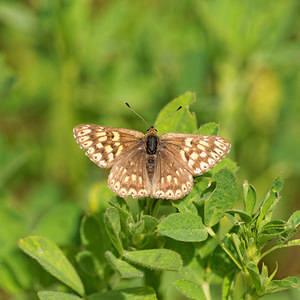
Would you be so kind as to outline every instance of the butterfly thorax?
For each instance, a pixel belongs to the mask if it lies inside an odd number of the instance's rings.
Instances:
[[[147,130],[146,139],[146,148],[147,154],[153,154],[153,155],[157,152],[157,148],[159,143],[159,137],[158,137],[156,129],[155,130],[153,126]]]
[[[145,136],[145,140],[146,154],[147,152],[146,159],[146,168],[149,180],[152,182],[156,165],[156,153],[158,148],[159,142],[159,136],[157,135],[157,131],[152,125],[147,131],[146,135]]]

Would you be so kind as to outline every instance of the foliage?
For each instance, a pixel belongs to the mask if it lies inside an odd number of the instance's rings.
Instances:
[[[219,167],[210,171],[196,179],[195,188],[190,194],[181,200],[164,201],[150,198],[142,199],[112,197],[111,200],[100,195],[99,201],[109,201],[109,207],[84,218],[81,223],[81,245],[76,250],[76,262],[73,266],[56,244],[47,238],[39,236],[30,236],[20,240],[21,249],[37,260],[44,269],[70,288],[74,292],[66,294],[55,290],[38,293],[40,299],[84,299],[77,296],[93,300],[104,299],[162,299],[166,296],[160,288],[162,272],[171,271],[176,273],[178,278],[173,283],[178,290],[190,299],[211,299],[209,285],[214,284],[222,285],[222,299],[257,299],[264,295],[291,288],[298,288],[297,278],[289,277],[279,280],[273,280],[278,268],[271,274],[263,263],[260,271],[258,264],[264,256],[278,248],[300,245],[300,240],[290,240],[300,222],[299,211],[295,212],[287,222],[272,219],[273,210],[279,199],[279,193],[284,183],[280,177],[276,178],[265,198],[256,211],[256,194],[253,186],[247,183],[243,185],[244,210],[232,209],[238,197],[238,186],[235,179],[236,164],[225,162],[219,162]],[[159,115],[164,115],[177,108],[179,98],[184,104],[183,113],[187,119],[196,117],[188,111],[190,102],[185,100],[193,98],[191,93],[187,93],[168,104]],[[240,275],[244,278],[245,293],[234,297],[236,279]],[[232,222],[227,234],[222,234],[224,216]],[[216,127],[209,124],[202,128],[207,132],[213,134]],[[276,243],[269,250],[262,250],[269,241]],[[190,124],[190,131],[194,130],[192,123],[187,120],[185,124]],[[130,280],[135,287],[125,289],[121,286],[131,286]],[[104,224],[106,231],[100,230],[100,224]]]

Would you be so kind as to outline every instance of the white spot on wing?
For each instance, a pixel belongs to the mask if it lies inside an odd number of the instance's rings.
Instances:
[[[108,153],[112,152],[113,150],[113,148],[109,145],[105,147],[105,151]]]
[[[192,147],[191,143],[193,139],[191,138],[186,138],[185,141],[186,146],[191,147]]]
[[[92,158],[96,161],[100,161],[100,160],[102,156],[100,153],[96,153],[92,155]]]
[[[85,142],[85,141],[89,140],[90,136],[84,136],[80,138],[79,139],[80,142]]]
[[[107,140],[107,136],[101,136],[103,137],[99,137],[98,140],[99,142],[103,142]]]
[[[200,140],[199,143],[200,144],[206,147],[209,147],[209,144],[207,142],[203,141]]]
[[[182,149],[180,152],[181,157],[183,161],[186,161],[185,153]]]
[[[226,150],[227,147],[222,143],[218,141],[213,142],[216,144],[214,145],[217,145],[220,149],[225,150]]]
[[[207,163],[203,162],[200,163],[200,167],[203,171],[204,170],[208,169],[209,165]]]
[[[112,140],[113,141],[118,141],[120,137],[120,134],[117,132],[114,131],[112,132],[114,136]]]
[[[95,132],[95,137],[99,137],[106,136],[106,133],[102,131],[99,132],[99,130],[96,134]]]
[[[194,164],[194,161],[193,160],[189,160],[188,163],[188,164],[191,168]]]
[[[214,151],[221,156],[225,155],[224,154],[224,152],[218,148],[215,148]]]
[[[83,143],[82,142],[82,146],[85,148],[87,148],[91,146],[93,142],[91,141],[87,141]]]
[[[215,152],[211,152],[210,155],[216,160],[220,159],[219,158],[219,157]]]
[[[203,148],[203,146],[199,144],[198,143],[197,148],[203,151],[207,150],[205,148],[204,146]]]
[[[194,160],[196,160],[198,158],[198,154],[194,152],[191,154],[191,158]]]
[[[108,159],[110,163],[114,158],[114,157],[113,153],[109,153],[108,155]]]
[[[203,158],[207,156],[207,153],[203,151],[203,152],[200,153],[200,156]]]
[[[82,127],[83,129],[76,134],[79,136],[81,136],[89,134],[91,131],[91,129],[84,129],[89,127]]]
[[[208,162],[210,165],[214,165],[215,164],[215,160],[211,158],[210,159],[209,157]]]
[[[172,176],[170,175],[168,175],[167,178],[168,183],[170,184],[172,179]]]

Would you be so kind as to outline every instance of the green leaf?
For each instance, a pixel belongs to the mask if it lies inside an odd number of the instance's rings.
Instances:
[[[200,255],[195,254],[191,259],[191,261],[186,265],[184,265],[180,272],[181,277],[187,280],[193,281],[199,284],[200,284],[205,280],[205,276],[206,270],[203,262],[205,262],[198,256]]]
[[[205,201],[204,214],[204,222],[206,225],[211,227],[218,223],[224,215],[225,211],[232,208],[238,196],[238,189],[236,181],[233,175],[230,171],[226,169],[222,169],[216,174],[212,178],[217,184],[215,189],[208,200]]]
[[[195,114],[189,111],[189,107],[195,100],[195,93],[188,92],[183,95],[175,99],[167,104],[161,111],[158,115],[157,120],[156,118],[155,125],[156,125],[161,121],[172,113],[182,104],[183,108],[177,112],[175,116],[170,117],[167,122],[162,122],[158,127],[159,134],[170,132],[174,132],[191,133],[197,129],[197,123],[196,119]]]
[[[285,245],[286,247],[295,246],[300,246],[300,239],[296,239],[291,241],[290,241]]]
[[[218,245],[218,242],[214,239],[210,239],[210,238],[205,241],[206,242],[200,243],[202,244],[198,246],[199,251],[198,252],[201,259],[203,259],[212,254],[215,250]]]
[[[25,290],[30,290],[32,287],[34,281],[35,283],[34,275],[36,271],[39,266],[33,264],[32,260],[23,253],[20,249],[17,248],[4,255],[1,255],[0,266],[0,289],[5,290],[6,293],[16,294],[21,292]]]
[[[279,192],[283,186],[283,182],[282,178],[279,177],[274,180],[271,189],[268,193],[264,201],[260,207],[258,214],[257,224],[259,229],[267,222],[271,220],[272,214],[273,211],[275,206],[279,199]]]
[[[244,240],[240,239],[237,234],[233,233],[232,234],[228,234],[226,235],[227,237],[233,244],[239,257],[239,261],[244,263],[247,262],[248,259],[247,258],[246,249]]]
[[[165,238],[165,244],[164,246],[167,250],[168,249],[172,250],[176,252],[180,255],[183,262],[183,265],[186,265],[190,263],[193,258],[195,254],[195,248],[194,243],[188,243],[179,241],[169,238]]]
[[[236,171],[238,167],[236,162],[234,162],[228,158],[225,158],[219,162],[215,167],[208,172],[208,174],[210,174],[214,175],[220,171],[220,170],[225,168],[231,171],[231,172],[235,172]]]
[[[257,240],[260,245],[261,246],[268,241],[275,238],[279,237],[283,235],[284,240],[285,242],[285,239],[289,234],[291,230],[290,229],[286,230],[286,222],[281,220],[274,220],[269,222],[268,222],[259,230],[258,231],[258,236]]]
[[[274,181],[272,185],[271,190],[278,193],[280,192],[283,186],[283,179],[281,177],[277,177]]]
[[[218,135],[219,130],[220,126],[218,123],[212,122],[210,122],[203,125],[194,132],[193,133],[193,134],[206,135]]]
[[[180,213],[188,213],[197,214],[197,209],[194,204],[191,200],[192,195],[187,195],[187,196],[181,199],[173,201],[171,201],[172,205],[178,209]],[[192,190],[193,192],[193,189]]]
[[[118,299],[127,300],[157,300],[155,292],[151,287],[144,286],[142,287],[132,288],[117,290],[93,294],[88,297],[89,300],[114,300]]]
[[[118,209],[120,214],[121,218],[127,219],[127,217],[131,215],[130,212],[129,208],[124,198],[118,197],[113,197],[109,202],[112,206]]]
[[[269,284],[270,281],[271,283],[271,281],[276,274],[278,269],[278,264],[276,261],[276,266],[274,270],[271,275],[270,275],[266,281],[266,284]]]
[[[256,264],[249,262],[246,267],[248,271],[254,285],[256,290],[259,292],[261,292],[263,288],[262,285],[262,281],[260,275],[259,270]]]
[[[43,216],[35,226],[33,233],[34,235],[43,236],[48,238],[58,244],[68,244],[73,240],[77,233],[77,226],[74,226],[74,224],[78,224],[81,212],[80,207],[73,203],[66,202],[64,203],[59,203],[52,207],[48,209]]]
[[[225,277],[223,281],[222,290],[222,300],[228,300],[232,299],[231,296],[233,292],[234,280],[235,275],[235,271],[230,271]]]
[[[86,215],[82,220],[80,228],[80,234],[81,240],[86,249],[92,252],[94,256],[98,258],[100,262],[106,262],[104,255],[105,250],[111,247],[110,241],[107,233],[105,229],[103,218],[99,218],[95,215]],[[100,216],[102,217],[102,213]]]
[[[129,251],[124,251],[124,257],[130,262],[152,269],[156,270],[177,271],[181,270],[182,264],[182,260],[179,254],[171,250],[167,249],[149,249],[151,250]]]
[[[198,214],[198,212],[192,204],[192,202],[202,201],[206,199],[204,193],[206,191],[210,184],[211,178],[209,177],[200,176],[195,178],[194,179],[194,186],[189,194],[186,196],[181,200],[179,200],[173,201],[174,205],[178,203],[178,206],[176,206],[179,210],[181,212],[189,212],[193,213]],[[183,201],[182,205],[181,201]],[[182,207],[185,206],[185,208]]]
[[[300,210],[298,210],[294,212],[290,217],[287,223],[289,223],[287,224],[294,228],[297,228],[300,223]]]
[[[38,261],[41,265],[44,268],[56,278],[61,281],[82,296],[84,293],[84,288],[82,283],[77,273],[74,268],[67,259],[61,250],[57,246],[56,244],[47,238],[35,236],[23,238],[19,242],[19,247],[26,253]]]
[[[0,204],[0,239],[1,243],[0,252],[0,256],[3,257],[7,253],[11,252],[15,248],[20,236],[24,236],[29,229],[24,223],[24,218],[18,213],[14,210],[6,207]],[[7,230],[7,224],[9,224],[9,230]]]
[[[145,233],[149,233],[154,232],[154,231],[156,228],[158,224],[158,223],[157,219],[153,217],[148,215],[144,215],[142,218],[142,219],[144,222],[144,228],[143,232]]]
[[[104,221],[106,229],[112,243],[120,255],[124,254],[123,253],[123,248],[121,240],[119,236],[120,231],[121,229],[120,218],[119,213],[117,208],[111,207],[106,210]]]
[[[144,273],[126,262],[122,260],[116,258],[110,251],[106,251],[105,255],[107,259],[111,265],[119,274],[123,279],[126,278],[134,278],[143,277],[144,275]]]
[[[274,280],[270,282],[269,288],[268,292],[273,293],[284,290],[292,288],[298,288],[298,279],[294,277],[287,277],[281,280]]]
[[[206,239],[208,235],[204,225],[203,225],[201,217],[194,214],[188,213],[179,213],[175,214],[172,214],[165,218],[158,226],[158,232],[163,235],[167,236],[176,240],[188,242],[197,242],[202,241]]]
[[[83,298],[79,297],[76,295],[71,294],[62,292],[50,291],[41,291],[39,292],[38,293],[38,297],[42,300],[84,300]]]
[[[100,268],[101,268],[95,256],[93,256],[91,252],[87,251],[82,251],[77,254],[76,259],[79,265],[84,272],[93,277],[96,277],[99,273]]]
[[[264,285],[268,283],[268,270],[267,266],[263,263],[262,262],[261,272],[261,276],[262,284]]]
[[[233,215],[236,214],[241,218],[241,220],[247,224],[249,224],[252,220],[252,216],[245,212],[246,211],[235,209],[231,209],[233,210],[228,210],[225,212]]]
[[[256,202],[256,192],[253,186],[252,185],[245,182],[243,185],[243,198],[245,210],[248,214],[252,215]]]
[[[173,283],[175,286],[180,292],[186,296],[191,299],[202,300],[206,300],[206,298],[203,290],[201,286],[194,282],[189,280],[181,279],[182,280],[178,280]]]

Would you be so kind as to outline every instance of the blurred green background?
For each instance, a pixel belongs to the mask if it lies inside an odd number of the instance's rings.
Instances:
[[[125,100],[151,124],[165,103],[188,91],[196,92],[197,100],[190,109],[197,114],[198,125],[211,121],[221,122],[221,135],[233,143],[230,158],[239,164],[238,180],[241,184],[246,179],[255,186],[261,200],[276,176],[281,175],[285,181],[281,202],[276,211],[276,217],[286,220],[291,213],[300,207],[300,99],[300,0],[273,1],[269,0],[154,1],[30,0],[0,0],[0,261],[0,299],[27,299],[21,291],[31,289],[34,283],[24,275],[27,264],[16,245],[19,238],[31,234],[42,234],[54,239],[60,246],[78,244],[78,225],[83,211],[93,210],[98,183],[106,180],[108,172],[97,167],[88,160],[73,139],[72,128],[81,123],[94,123],[109,126],[130,128],[145,131],[146,127],[124,104]],[[300,274],[300,252],[296,247],[279,251],[265,260],[274,269],[275,260],[279,262],[278,278]]]

